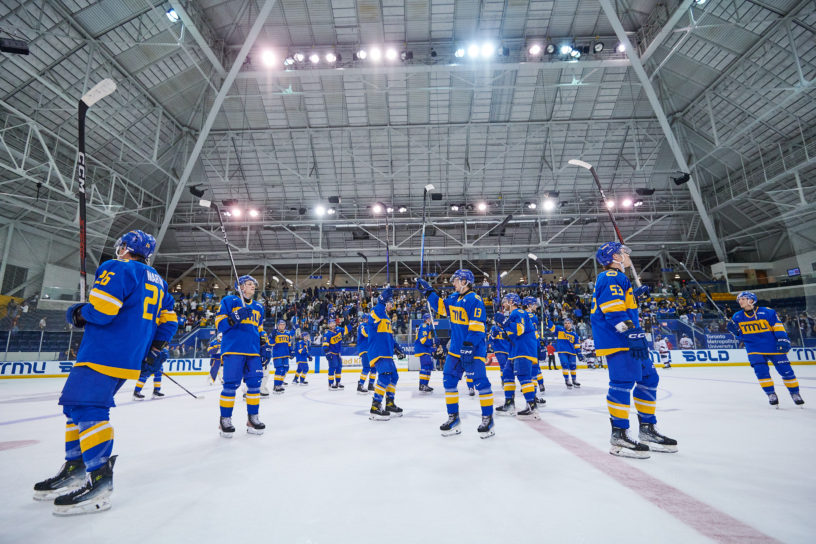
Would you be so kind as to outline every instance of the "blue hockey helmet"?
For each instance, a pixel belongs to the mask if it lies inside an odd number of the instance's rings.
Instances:
[[[538,300],[535,297],[531,296],[527,296],[522,300],[523,306],[527,307],[531,305],[538,304]]]
[[[393,300],[393,289],[390,287],[385,287],[380,293],[378,297],[378,303],[385,304]]]
[[[310,337],[310,333],[308,331],[304,331],[301,333],[301,337],[304,338],[308,338]]]
[[[337,321],[333,318],[331,318],[327,320],[327,325],[336,325],[337,323]]]
[[[623,245],[618,242],[613,241],[603,244],[596,252],[596,261],[603,266],[607,266],[613,262],[613,255],[621,251]]]
[[[156,246],[156,241],[153,236],[140,230],[134,230],[126,233],[119,237],[114,247],[117,257],[121,250],[125,250],[133,255],[141,257],[147,261],[153,256]]]
[[[466,269],[458,269],[453,273],[451,277],[451,281],[457,279],[465,281],[472,285],[475,283],[475,278],[473,274],[470,270]]]
[[[286,321],[282,319],[281,319],[277,321],[276,326],[278,326],[283,325],[285,328],[286,324]]]
[[[430,313],[427,313],[427,312],[422,315],[422,319],[423,321],[427,321],[427,320],[431,319],[431,317]]]
[[[369,318],[369,314],[364,312],[360,314],[360,320],[363,321],[368,321]]]
[[[573,320],[571,318],[567,317],[566,316],[563,320],[563,324],[566,325],[567,323],[572,324],[573,324]]]
[[[755,305],[757,304],[758,300],[757,296],[752,292],[748,291],[743,291],[738,294],[736,298],[737,298],[738,301],[740,298],[745,298],[749,300]]]
[[[258,285],[258,281],[250,275],[244,275],[240,276],[235,284],[235,289],[238,289],[246,283],[252,281],[255,285],[257,289]]]
[[[515,306],[521,306],[521,300],[519,296],[515,293],[508,293],[503,296],[502,301],[506,300],[507,301],[511,304]]]

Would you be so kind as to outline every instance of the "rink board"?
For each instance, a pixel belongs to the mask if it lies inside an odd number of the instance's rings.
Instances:
[[[748,366],[747,352],[743,349],[705,349],[703,350],[673,350],[669,352],[672,366],[683,367],[712,366]],[[0,362],[0,379],[66,377],[73,366],[74,361],[18,361]],[[206,375],[209,368],[209,358],[191,358],[187,359],[168,359],[164,364],[165,373],[169,375]],[[794,348],[787,354],[791,364],[816,364],[816,348]],[[358,356],[343,356],[343,367],[345,371],[356,371],[362,367]],[[398,370],[405,371],[409,369],[409,358],[401,361],[395,359]],[[662,364],[657,351],[651,351],[650,356],[653,363],[657,365]],[[297,363],[290,361],[290,373],[293,373]],[[314,361],[309,363],[310,373],[315,373]],[[325,363],[320,369],[320,373],[326,373]],[[577,368],[586,368],[586,364],[580,364]],[[410,365],[413,369],[419,365]]]

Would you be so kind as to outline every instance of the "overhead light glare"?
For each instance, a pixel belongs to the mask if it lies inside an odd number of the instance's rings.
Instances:
[[[231,212],[232,216],[236,217],[240,217],[242,214],[242,210],[239,208],[232,208]]]
[[[454,55],[456,58],[460,58],[464,57],[465,53],[465,49],[460,47],[456,49]]]
[[[405,213],[408,211],[407,207],[403,206],[401,206],[398,208],[398,212],[401,213]]]
[[[624,53],[626,49],[626,47],[624,43],[619,43],[616,47],[616,51],[620,53]]]
[[[549,45],[548,43],[545,49],[546,53],[550,55],[554,54],[556,51],[556,47],[554,44],[550,43]]]
[[[529,209],[535,209],[537,208],[537,204],[534,202],[528,202],[524,205]]]
[[[383,209],[383,207],[381,204],[377,203],[372,206],[372,209],[373,213],[377,214],[382,213]]]
[[[642,199],[638,199],[634,201],[633,206],[637,208],[643,206],[644,202]]]
[[[376,48],[372,48],[369,53],[371,60],[376,62],[380,60],[382,57],[382,53],[380,49]]]
[[[535,260],[539,259],[538,258],[534,253],[528,253],[527,257],[530,259]]]
[[[480,202],[477,206],[479,211],[486,211],[488,206],[487,205],[485,202]]]
[[[397,59],[398,54],[396,50],[392,48],[390,48],[386,51],[385,56],[387,60],[392,61]]]
[[[316,207],[315,205],[314,211],[316,216],[321,217],[325,215],[327,210],[326,210],[325,206],[321,205],[317,205]]]
[[[540,54],[542,50],[541,46],[538,44],[534,44],[528,49],[528,53],[533,56],[536,56]]]
[[[305,56],[303,53],[297,52],[299,53],[295,53],[294,58],[295,61],[299,63],[302,62],[304,62],[305,58]]]
[[[632,199],[628,198],[624,198],[622,202],[621,203],[622,207],[627,208],[628,208],[632,207],[633,203]]]
[[[607,200],[606,203],[606,207],[609,209],[611,209],[615,207],[615,204],[614,200]]]
[[[569,45],[566,44],[561,46],[559,50],[562,55],[569,55],[573,50],[573,48]]]
[[[310,55],[309,59],[312,64],[318,64],[320,60],[320,56],[316,53],[314,53]]]
[[[460,207],[459,206],[454,204],[450,206],[451,211],[459,211]]]
[[[481,47],[480,51],[482,58],[488,58],[494,55],[496,50],[495,45],[489,42],[485,42]]]
[[[368,54],[366,50],[362,49],[356,53],[357,57],[357,58],[361,60],[365,60],[367,58]]]
[[[249,215],[254,218],[257,217],[258,217],[259,214],[258,210],[254,209],[250,209],[249,211]]]
[[[575,49],[574,49],[570,52],[570,56],[577,59],[578,58],[580,58],[581,54],[581,52]]]
[[[394,210],[393,207],[389,206],[386,208],[386,212],[389,213],[393,213]]]
[[[480,49],[478,45],[476,44],[470,44],[472,45],[468,46],[467,52],[469,57],[471,58],[475,58],[479,56]]]
[[[331,53],[326,54],[325,57],[326,62],[330,63],[335,63],[337,59],[337,58],[335,54],[330,52]]]
[[[285,67],[286,66],[290,66],[294,64],[295,63],[295,59],[294,58],[290,56],[291,57],[286,57],[283,63]]]
[[[328,207],[327,214],[330,215],[334,215],[336,214],[336,210],[334,207],[330,207],[329,209]]]
[[[594,46],[593,44],[593,49],[595,53],[599,53],[604,49],[604,45],[603,42],[595,42]]]
[[[543,202],[542,206],[545,211],[550,211],[554,210],[556,206],[556,202],[553,199],[549,198]]]
[[[261,61],[264,66],[268,67],[272,67],[275,62],[275,55],[273,51],[267,49],[262,51],[261,56]]]
[[[171,8],[166,11],[166,15],[169,20],[173,23],[177,22],[181,19],[180,18],[177,12],[172,8]]]

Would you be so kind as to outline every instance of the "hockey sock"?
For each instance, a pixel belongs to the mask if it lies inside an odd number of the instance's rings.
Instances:
[[[141,392],[144,386],[146,380],[140,377],[137,381],[136,385],[134,389],[134,394],[137,393]]]
[[[783,383],[788,389],[791,394],[799,392],[799,384],[797,379],[795,375],[791,378],[787,379],[783,377]]]
[[[510,400],[514,399],[515,393],[515,380],[511,381],[504,381],[503,383],[504,395],[506,400]]]
[[[236,389],[226,387],[222,390],[219,401],[220,409],[220,413],[221,417],[231,417],[232,415],[235,399]]]
[[[431,373],[431,368],[423,368],[420,370],[419,381],[419,386],[426,386],[428,385]]]
[[[474,384],[472,376],[468,375],[466,377],[466,381],[468,389],[470,389],[474,388]]]
[[[535,384],[530,380],[522,382],[521,386],[521,390],[524,396],[525,400],[529,403],[535,403]]]
[[[568,385],[570,382],[570,374],[568,368],[566,368],[562,363],[562,374],[565,381]]]
[[[362,372],[358,381],[358,386],[360,386],[364,385],[367,375],[367,373],[366,372]]]
[[[656,403],[656,387],[650,387],[638,382],[633,392],[633,399],[641,422],[654,424],[656,421],[655,413]]]
[[[153,383],[153,388],[154,392],[160,392],[161,388],[161,378],[162,374],[161,372],[157,372],[154,376]]]
[[[752,364],[752,366],[760,385],[765,393],[769,395],[775,392],[774,389],[774,385],[767,363],[763,362],[759,364]]]
[[[77,459],[82,456],[79,439],[79,428],[69,417],[66,422],[65,435],[65,459],[68,461]]]
[[[377,403],[381,403],[384,395],[386,394],[386,386],[377,381],[375,387],[373,397],[373,402]]]
[[[628,429],[629,425],[630,391],[632,386],[627,383],[613,383],[610,383],[607,398],[607,404],[611,419],[614,427]]]
[[[482,416],[491,416],[493,413],[493,404],[494,400],[492,392],[489,386],[479,390],[479,394]]]
[[[445,396],[447,412],[449,414],[459,413],[459,405],[458,400],[459,396],[458,389],[454,385],[453,389],[446,385],[445,388]]]
[[[87,472],[91,472],[99,468],[105,464],[109,458],[112,452],[114,435],[113,430],[108,420],[102,421],[81,421],[79,424],[79,441],[82,452],[82,456]]]
[[[252,387],[248,386],[246,395],[246,399],[247,411],[248,415],[255,415],[259,413],[260,393],[260,389],[258,386]]]
[[[387,386],[386,391],[386,398],[391,400],[393,401],[395,397],[395,393],[396,389],[395,384],[392,383]]]
[[[331,371],[329,371],[328,378],[328,382],[329,386],[333,385],[334,383],[334,378],[335,378],[333,370]]]
[[[576,370],[572,369],[570,371],[570,376],[573,382],[576,380]]]
[[[799,392],[799,384],[794,372],[790,364],[784,356],[782,361],[774,361],[775,368],[782,378],[784,384],[791,394]]]

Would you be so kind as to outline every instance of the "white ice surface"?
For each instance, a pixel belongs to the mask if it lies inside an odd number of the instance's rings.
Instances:
[[[0,380],[0,543],[131,543],[259,541],[272,543],[599,542],[709,542],[713,541],[666,509],[650,503],[638,488],[625,486],[602,469],[608,459],[609,422],[605,402],[607,372],[602,370],[579,370],[580,390],[566,391],[559,371],[545,371],[548,403],[542,420],[592,449],[593,459],[580,459],[536,425],[497,415],[495,437],[482,441],[477,435],[479,401],[462,395],[463,434],[443,439],[437,428],[446,419],[440,372],[431,377],[436,390],[430,397],[416,392],[418,373],[401,372],[397,400],[406,417],[381,423],[367,420],[370,397],[355,394],[356,374],[344,373],[345,392],[328,392],[325,375],[309,377],[309,387],[289,386],[286,393],[261,402],[261,418],[268,426],[263,437],[244,433],[245,404],[236,402],[236,436],[229,441],[217,435],[218,389],[205,386],[205,377],[189,376],[175,378],[206,399],[197,402],[165,379],[163,401],[131,402],[132,380],[117,396],[118,407],[112,410],[117,459],[112,510],[103,513],[69,518],[53,517],[50,504],[31,500],[32,483],[54,474],[62,462],[64,421],[56,401],[64,379]],[[773,370],[782,409],[772,410],[748,367],[662,369],[658,406],[659,429],[678,440],[681,452],[622,462],[711,507],[714,524],[722,513],[782,542],[816,542],[816,473],[813,454],[816,444],[816,366],[795,366],[807,407],[796,408]],[[490,372],[497,404],[502,400],[497,372]],[[13,448],[15,441],[34,441]]]

